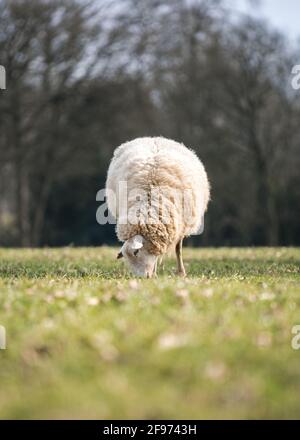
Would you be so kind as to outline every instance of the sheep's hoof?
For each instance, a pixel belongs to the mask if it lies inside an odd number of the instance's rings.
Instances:
[[[181,277],[186,277],[186,272],[181,270],[179,270],[178,272],[177,270],[177,275]]]

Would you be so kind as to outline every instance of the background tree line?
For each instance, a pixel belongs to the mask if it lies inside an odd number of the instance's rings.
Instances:
[[[189,244],[222,245],[300,245],[300,95],[291,88],[291,67],[299,62],[298,53],[283,36],[263,22],[246,16],[234,20],[222,0],[93,0],[0,0],[0,64],[6,67],[8,89],[0,92],[0,245],[9,246],[74,245],[94,245],[114,242],[114,226],[98,226],[95,216],[98,205],[95,198],[98,190],[104,187],[108,164],[116,145],[136,137],[160,135],[175,139],[195,149],[207,168],[212,187],[212,200],[206,218],[205,236],[189,238]]]

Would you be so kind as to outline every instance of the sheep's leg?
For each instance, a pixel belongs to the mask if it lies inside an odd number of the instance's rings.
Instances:
[[[161,256],[158,264],[161,268],[161,269],[163,272],[165,268],[164,265],[164,258],[165,257]]]
[[[158,258],[157,256],[156,265],[156,270],[158,270],[160,268],[163,272],[164,270],[163,256],[159,256]]]
[[[157,272],[158,262],[158,257],[155,262],[153,273],[153,275],[156,279],[157,276]]]
[[[177,265],[177,269],[178,275],[183,276],[187,275],[186,274],[183,262],[182,253],[182,245],[183,239],[180,239],[176,245],[176,249]]]

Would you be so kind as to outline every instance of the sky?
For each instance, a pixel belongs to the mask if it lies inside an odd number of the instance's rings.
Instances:
[[[242,12],[248,12],[254,16],[267,19],[271,24],[284,33],[293,40],[296,41],[300,36],[300,0],[230,0],[230,6],[235,10]]]

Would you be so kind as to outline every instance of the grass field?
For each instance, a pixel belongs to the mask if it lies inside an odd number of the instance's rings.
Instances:
[[[167,259],[164,272],[155,280],[138,280],[130,277],[123,264],[115,260],[116,248],[83,249],[66,248],[50,250],[0,250],[0,324],[7,328],[7,350],[0,350],[0,418],[226,418],[300,418],[300,352],[291,348],[292,327],[300,322],[300,249],[184,249],[188,278],[181,279],[173,275],[175,259]]]

